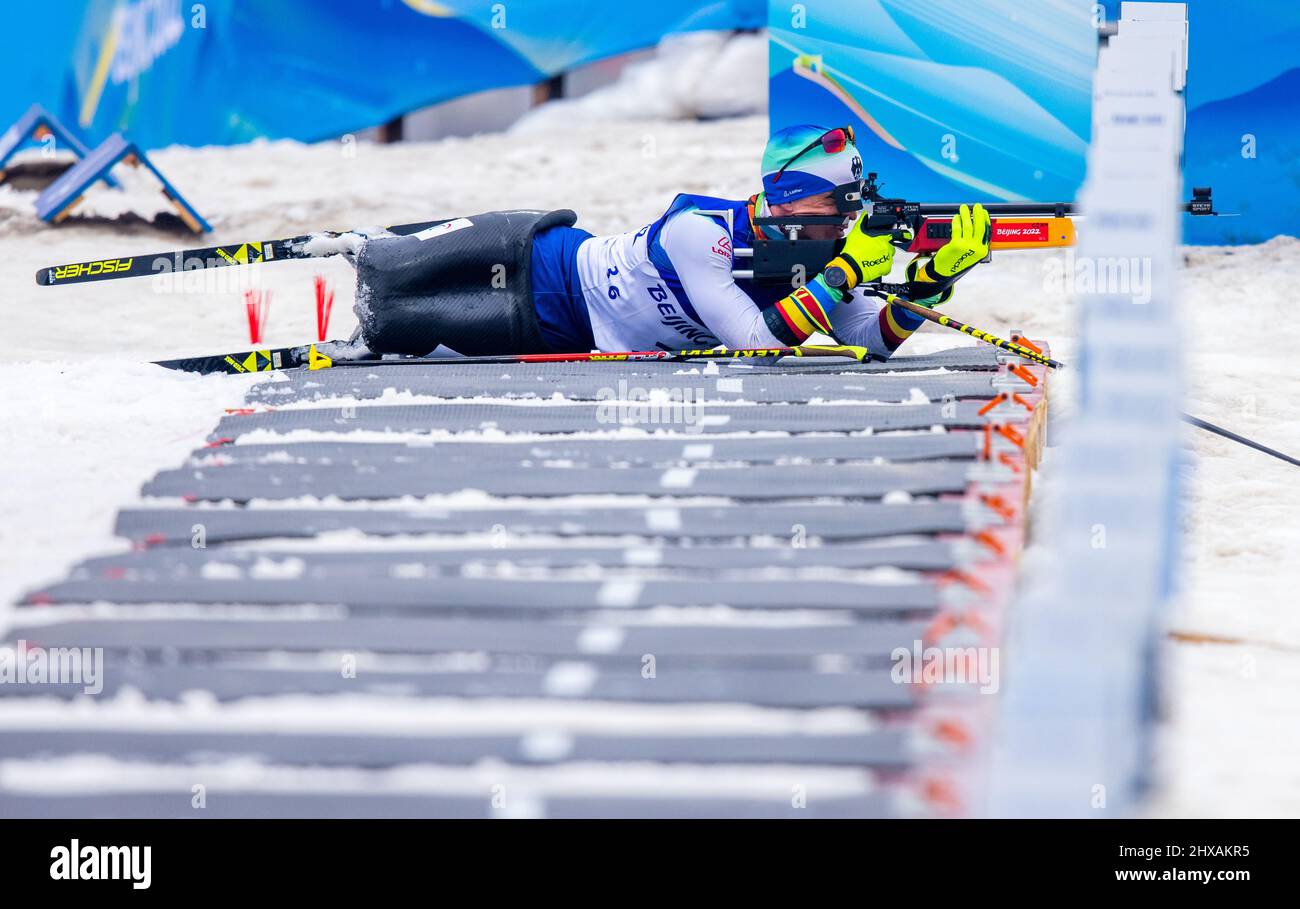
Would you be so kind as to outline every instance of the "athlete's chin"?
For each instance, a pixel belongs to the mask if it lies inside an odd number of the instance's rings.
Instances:
[[[806,239],[815,240],[838,240],[841,236],[841,231],[838,227],[826,225],[816,225],[807,228],[801,232],[800,236]]]

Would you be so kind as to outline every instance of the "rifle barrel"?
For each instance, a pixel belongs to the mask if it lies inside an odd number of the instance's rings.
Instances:
[[[1049,202],[997,203],[981,203],[990,216],[1001,216],[1005,217],[1031,215],[1062,216],[1083,214],[1077,204],[1072,202],[1053,203]],[[919,214],[923,216],[950,216],[958,213],[961,203],[920,203],[916,207]],[[1199,209],[1192,203],[1182,203],[1177,210],[1197,214],[1208,214],[1212,212]]]
[[[1062,216],[1077,213],[1078,207],[1074,202],[1053,203],[1049,202],[991,203],[982,203],[986,211],[992,216],[1037,215]],[[952,215],[957,213],[962,203],[923,203],[918,205],[919,213],[923,215]]]

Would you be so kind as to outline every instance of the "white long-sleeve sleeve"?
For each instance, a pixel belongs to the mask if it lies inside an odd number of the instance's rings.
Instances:
[[[720,342],[728,347],[741,348],[785,346],[769,329],[759,306],[738,287],[732,274],[734,253],[727,232],[710,217],[689,212],[674,216],[665,224],[660,237],[660,243],[670,258],[681,282],[683,290],[701,319]]]
[[[680,349],[724,344],[734,349],[785,346],[785,332],[776,310],[766,310],[733,278],[734,252],[728,230],[713,217],[689,210],[668,216],[655,235],[649,226],[633,233],[588,239],[577,249],[576,262],[596,348],[604,350]],[[888,357],[911,332],[869,298],[860,295],[844,304],[823,306],[838,341],[867,348],[878,357]]]
[[[701,318],[722,344],[735,348],[785,345],[772,333],[759,306],[738,287],[732,274],[734,253],[723,228],[709,217],[687,213],[673,218],[665,225],[661,242],[672,260],[687,295]],[[890,332],[887,337],[881,322],[885,310],[873,298],[856,295],[847,302],[831,308],[828,315],[838,343],[865,347],[876,357],[889,358],[909,332]]]

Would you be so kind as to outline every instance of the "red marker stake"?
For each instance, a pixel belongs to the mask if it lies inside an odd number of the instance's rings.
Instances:
[[[245,291],[245,302],[251,343],[256,345],[262,343],[262,337],[269,313],[271,295],[269,290],[264,294],[259,290],[250,289]]]
[[[316,314],[318,341],[322,342],[326,340],[334,297],[333,289],[329,289],[323,276],[317,275],[314,280],[316,299]]]

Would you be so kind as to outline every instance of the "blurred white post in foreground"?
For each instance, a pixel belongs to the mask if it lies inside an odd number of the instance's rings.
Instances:
[[[1177,561],[1180,369],[1175,270],[1179,239],[1187,25],[1185,3],[1123,3],[1116,35],[1101,49],[1094,85],[1093,132],[1081,201],[1086,217],[1072,275],[1079,312],[1079,350],[1074,363],[1080,401],[1049,469],[1055,474],[1038,537],[1051,548],[1051,566],[1039,565],[1013,611],[1005,661],[1007,681],[993,760],[988,814],[996,816],[1094,817],[1134,815],[1151,780],[1159,645],[1167,617]]]

